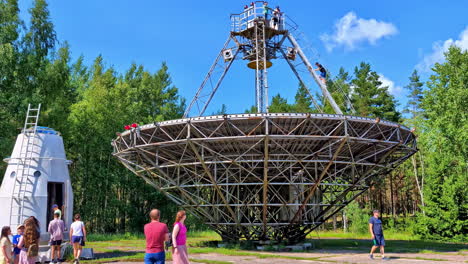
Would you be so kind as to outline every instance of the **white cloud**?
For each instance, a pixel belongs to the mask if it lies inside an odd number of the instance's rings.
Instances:
[[[397,28],[392,24],[374,19],[368,19],[358,18],[354,12],[349,12],[337,21],[334,26],[334,30],[333,34],[322,34],[320,37],[328,51],[332,51],[335,47],[343,46],[347,49],[352,50],[356,48],[357,44],[364,42],[368,42],[371,44],[375,44],[377,40],[397,34],[398,32]]]
[[[388,88],[389,93],[395,96],[400,96],[403,91],[403,89],[401,86],[395,85],[395,83],[391,80],[386,77],[382,74],[377,74],[379,75],[379,79],[382,83],[382,87],[383,86],[389,87]]]
[[[433,44],[432,49],[432,53],[424,55],[422,60],[415,67],[420,71],[425,72],[429,72],[435,63],[439,63],[443,62],[445,58],[444,54],[452,45],[457,46],[464,50],[468,50],[468,26],[459,34],[459,39],[455,40],[451,38],[444,41],[445,42],[438,41]]]

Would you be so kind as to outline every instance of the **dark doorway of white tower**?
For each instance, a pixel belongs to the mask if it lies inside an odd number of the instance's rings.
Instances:
[[[53,220],[54,212],[53,206],[56,205],[61,210],[62,214],[62,219],[66,219],[63,217],[64,209],[63,211],[64,199],[64,183],[62,182],[48,182],[47,187],[47,208],[43,208],[48,211],[47,212],[47,222],[46,226],[48,226],[50,221]]]

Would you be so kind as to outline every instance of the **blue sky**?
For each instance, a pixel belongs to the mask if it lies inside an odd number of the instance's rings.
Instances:
[[[187,100],[191,99],[228,36],[230,26],[229,13],[239,13],[248,1],[170,1],[148,0],[133,1],[125,0],[89,0],[71,1],[49,0],[49,7],[59,41],[70,43],[73,59],[83,54],[89,65],[97,55],[102,54],[108,66],[113,66],[118,72],[124,72],[132,62],[144,65],[149,71],[156,71],[163,61],[167,62],[174,83]],[[408,82],[408,77],[415,68],[420,70],[424,81],[430,75],[429,65],[442,59],[443,51],[452,44],[468,49],[468,0],[438,1],[434,0],[390,1],[295,1],[275,0],[269,2],[271,6],[280,5],[282,10],[298,24],[301,32],[307,36],[309,46],[317,51],[317,56],[310,59],[320,61],[332,74],[337,72],[340,66],[351,72],[362,61],[369,62],[375,71],[379,73],[400,103],[400,108],[406,103],[406,93],[403,88]],[[206,113],[211,113],[219,109],[222,103],[226,104],[230,113],[242,112],[254,104],[254,72],[246,67],[243,60],[235,63]],[[290,71],[279,65],[270,69],[270,96],[279,93],[293,102],[297,84]],[[31,5],[31,0],[19,0],[23,18],[27,19],[27,10]],[[318,91],[315,85],[312,90]]]

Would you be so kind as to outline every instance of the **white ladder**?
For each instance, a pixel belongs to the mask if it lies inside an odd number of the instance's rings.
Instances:
[[[32,185],[29,189],[27,186],[33,184],[32,177],[34,177],[30,170],[33,157],[36,134],[41,105],[40,103],[37,108],[32,108],[29,103],[26,118],[22,132],[23,135],[20,147],[20,152],[18,157],[12,157],[12,159],[16,159],[16,170],[15,168],[16,177],[13,189],[10,210],[10,226],[12,230],[16,230],[17,226],[22,224],[25,219],[24,210],[25,202],[28,198],[25,193],[32,192]]]

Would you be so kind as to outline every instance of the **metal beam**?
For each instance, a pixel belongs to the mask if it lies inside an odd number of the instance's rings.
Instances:
[[[330,167],[331,167],[338,156],[341,150],[347,141],[347,137],[346,137],[342,139],[340,144],[336,150],[332,158],[328,163],[325,168],[322,172],[319,177],[311,187],[309,190],[309,194],[307,196],[304,200],[298,211],[296,213],[291,221],[291,223],[297,222],[296,221],[298,216],[301,214],[309,200],[315,193],[315,192],[323,178],[327,173]]]
[[[317,76],[313,68],[308,59],[303,52],[301,48],[291,33],[287,33],[289,34],[287,36],[293,46],[296,48],[299,55],[303,62],[307,67],[308,70],[313,77],[314,79],[321,89],[324,96],[328,101],[336,113],[342,115],[343,113],[329,92],[327,88],[325,83],[321,82]]]

